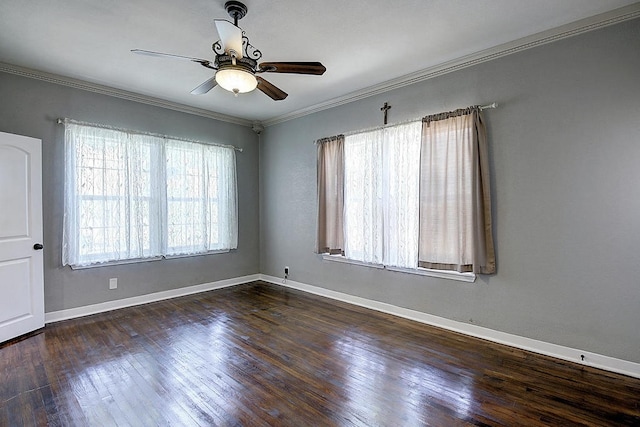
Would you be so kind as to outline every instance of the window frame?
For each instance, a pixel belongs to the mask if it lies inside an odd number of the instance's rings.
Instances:
[[[157,135],[77,122],[65,119],[65,147],[64,166],[67,170],[64,177],[65,193],[72,192],[75,203],[68,202],[69,195],[65,194],[64,210],[63,266],[67,265],[74,270],[188,257],[227,253],[237,248],[238,229],[237,224],[237,179],[235,155],[219,154],[230,171],[231,180],[225,175],[226,180],[221,184],[217,176],[216,185],[230,185],[229,189],[217,189],[215,199],[209,199],[205,196],[187,198],[198,201],[212,211],[216,210],[216,218],[234,229],[229,231],[232,237],[228,243],[230,248],[198,250],[198,245],[190,245],[179,247],[179,251],[168,252],[168,236],[169,226],[167,214],[168,197],[167,192],[167,159],[166,146],[172,141],[190,144],[195,150],[197,146],[215,147],[221,149],[236,150],[231,146],[179,139],[162,135]],[[103,154],[107,148],[103,142],[102,147],[96,147],[101,139],[118,144],[127,144],[127,135],[142,135],[154,137],[153,141],[149,143],[149,180],[160,180],[158,186],[150,185],[146,195],[131,194],[131,183],[119,195],[92,194],[79,191],[82,182],[81,169],[105,170],[104,161],[102,165],[89,167],[77,163],[81,142],[88,138],[94,138],[92,149]],[[132,199],[144,201],[149,218],[144,228],[148,228],[149,238],[145,239],[143,253],[151,253],[148,257],[115,258],[118,251],[81,254],[82,231],[92,226],[80,223],[81,202],[93,200],[103,204],[110,199],[122,201]],[[119,137],[101,137],[85,135],[81,138],[67,138],[68,124],[90,128],[100,128],[116,132],[125,132]],[[229,206],[236,212],[231,213],[232,217],[220,220],[220,191],[232,190],[233,203]],[[208,179],[201,177],[208,172],[204,164],[207,160],[207,148],[203,148],[201,156],[203,160],[199,166],[200,180],[204,183]],[[125,174],[127,159],[118,158],[117,171]],[[72,260],[70,255],[65,254],[67,246],[74,247],[77,252],[77,259]],[[71,226],[66,225],[67,217],[72,210],[72,218],[77,219],[77,225]],[[212,225],[210,220],[201,222],[207,236],[206,227]],[[217,246],[223,246],[218,235]],[[130,215],[126,207],[123,215]],[[127,227],[126,221],[118,226]],[[204,239],[205,247],[210,245]]]
[[[364,261],[358,259],[350,258],[346,254],[334,254],[322,253],[322,259],[326,261],[335,262],[386,270],[396,272],[447,279],[470,283],[475,282],[477,277],[476,273],[470,272],[460,272],[453,270],[445,270],[425,268],[419,266],[417,260],[415,268],[409,267],[401,267]],[[345,156],[348,151],[347,148],[348,141],[347,139],[349,135],[345,135]],[[382,144],[387,144],[387,134],[384,133]],[[353,135],[366,134],[372,131],[368,130]],[[345,195],[345,217],[348,202]],[[387,161],[383,155],[381,162],[383,164]],[[345,181],[344,186],[346,195],[347,184]],[[387,129],[387,127],[379,129],[383,132]],[[415,120],[421,124],[422,120]],[[347,222],[345,218],[345,227],[347,226]],[[382,222],[385,227],[386,220]],[[345,159],[345,165],[349,162]]]
[[[390,271],[395,272],[438,278],[447,279],[458,281],[471,283],[475,282],[477,275],[471,272],[460,272],[449,270],[445,270],[429,269],[421,267],[411,268],[406,268],[390,266],[379,264],[370,263],[348,258],[346,256],[339,254],[321,254],[323,261],[335,262]]]

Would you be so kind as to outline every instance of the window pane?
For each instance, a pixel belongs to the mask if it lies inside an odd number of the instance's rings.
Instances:
[[[345,256],[352,259],[378,264],[382,263],[383,248],[382,235],[383,237],[382,185],[382,136],[380,132],[374,131],[345,137],[345,194],[344,198],[345,220]]]
[[[419,225],[418,205],[419,193],[419,171],[421,124],[419,121],[344,137],[345,138],[345,257],[371,263],[411,268],[417,268]]]
[[[65,128],[66,172],[63,260],[64,265],[84,265],[98,262],[151,257],[166,254],[183,254],[204,252],[215,249],[228,249],[237,247],[237,212],[235,162],[235,153],[232,148],[208,146],[203,144],[170,140],[164,138],[96,127],[67,124]]]
[[[154,255],[150,242],[149,213],[151,196],[150,192],[151,154],[152,143],[143,139],[133,143],[125,132],[98,128],[76,126],[68,130],[66,137],[68,162],[75,167],[75,171],[67,171],[67,181],[75,180],[74,184],[67,182],[68,193],[65,202],[65,240],[65,246],[69,248],[66,260],[78,265],[122,259],[138,258]],[[70,233],[78,237],[68,239]]]
[[[418,258],[419,226],[419,200],[420,148],[422,123],[418,121],[384,129],[385,138],[383,151],[384,159],[383,171],[384,181],[383,203],[384,207],[384,253],[383,260],[385,265],[409,268],[417,268]]]
[[[204,190],[206,184],[204,168],[203,149],[201,145],[172,141],[166,145],[167,183],[167,254],[193,253],[206,251],[206,227],[205,220],[207,196]]]

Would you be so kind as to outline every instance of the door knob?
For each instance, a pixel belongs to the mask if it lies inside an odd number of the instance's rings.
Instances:
[[[36,243],[35,245],[34,243],[33,249],[36,250],[41,250],[43,249],[43,245],[40,243]]]

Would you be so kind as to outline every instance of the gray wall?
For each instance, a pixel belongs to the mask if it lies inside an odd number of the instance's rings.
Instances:
[[[513,334],[640,363],[640,20],[635,20],[509,56],[312,115],[268,127],[262,136],[260,158],[261,273],[280,277],[286,264],[292,280]],[[315,139],[381,124],[380,108],[385,101],[391,103],[390,123],[495,100],[501,107],[486,112],[491,147],[494,227],[498,262],[498,274],[480,277],[472,284],[329,262],[314,254],[316,178]]]
[[[291,279],[297,281],[502,331],[640,363],[640,219],[640,34],[640,19],[530,50],[380,95],[266,128],[259,144],[256,136],[249,128],[16,76],[0,73],[0,130],[43,139],[45,279],[45,305],[48,312],[257,273],[281,276],[284,265],[291,267]],[[497,275],[480,277],[472,284],[327,262],[313,253],[315,229],[315,139],[378,125],[381,119],[380,107],[386,101],[392,105],[391,123],[479,103],[500,102],[499,109],[486,111],[491,146],[494,226],[498,261]],[[54,123],[58,116],[239,146],[245,151],[237,156],[240,223],[239,248],[231,253],[73,271],[61,265],[63,164],[62,127]],[[118,290],[107,290],[110,276],[119,278]]]
[[[0,73],[0,131],[40,138],[43,142],[43,188],[45,311],[49,312],[247,275],[259,273],[258,139],[250,128],[66,87],[7,74]],[[63,150],[63,126],[54,123],[58,117],[63,117],[180,137],[236,145],[245,150],[237,155],[239,206],[239,240],[238,249],[229,253],[79,270],[61,266],[64,155]],[[108,290],[108,279],[118,277],[118,290]]]

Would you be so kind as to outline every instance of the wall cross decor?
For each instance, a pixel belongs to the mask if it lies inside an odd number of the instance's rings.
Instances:
[[[385,102],[383,107],[379,110],[383,111],[384,115],[384,120],[383,124],[386,125],[388,122],[388,110],[392,108],[387,102]]]

